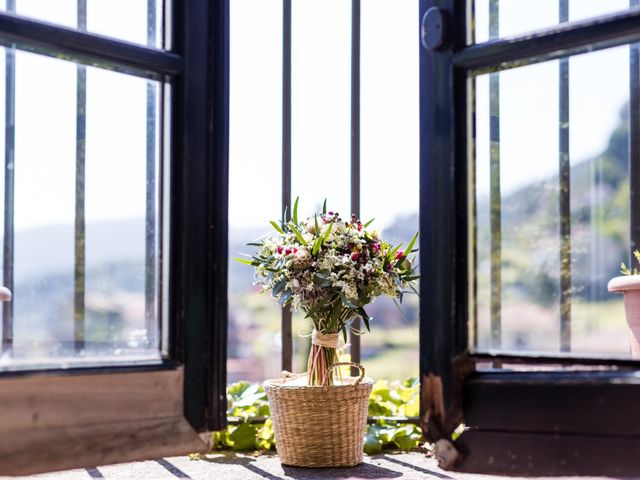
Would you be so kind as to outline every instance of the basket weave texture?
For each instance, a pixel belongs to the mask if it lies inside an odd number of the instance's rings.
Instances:
[[[311,467],[345,467],[359,465],[363,460],[363,446],[368,410],[368,402],[373,384],[372,380],[364,377],[364,369],[360,364],[342,362],[336,364],[331,368],[350,365],[360,369],[360,376],[343,378],[343,385],[331,386],[315,386],[283,385],[289,378],[274,379],[265,381],[264,386],[267,394],[275,433],[277,450],[282,464],[294,466]]]

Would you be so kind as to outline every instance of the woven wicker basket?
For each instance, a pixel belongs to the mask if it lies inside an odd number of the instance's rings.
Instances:
[[[360,376],[344,378],[342,382],[348,385],[314,387],[284,384],[289,378],[267,380],[264,384],[268,397],[275,434],[277,451],[283,464],[292,466],[315,467],[345,467],[359,465],[363,460],[363,444],[368,411],[368,402],[373,383],[371,379],[364,377],[365,371],[361,365],[353,363],[337,363],[332,368],[340,366],[354,366],[360,370]],[[327,371],[326,380],[331,375]]]

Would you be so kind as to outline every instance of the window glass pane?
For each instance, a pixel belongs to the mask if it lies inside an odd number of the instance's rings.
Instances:
[[[415,40],[415,33],[412,28],[418,6],[416,1],[368,0],[362,4],[361,77],[361,210],[363,222],[375,217],[373,225],[382,230],[382,238],[394,244],[406,243],[419,228],[418,212],[419,198],[419,94],[418,71],[419,45]],[[405,295],[401,313],[391,298],[381,297],[367,307],[367,311],[373,318],[370,332],[361,337],[362,358],[368,374],[376,378],[402,379],[418,375],[418,298],[414,295]]]
[[[158,151],[158,133],[159,83],[24,52],[16,51],[15,56],[15,161],[6,167],[6,172],[15,172],[14,223],[6,225],[5,237],[14,236],[15,255],[3,258],[4,278],[10,277],[12,260],[14,278],[13,299],[3,313],[3,320],[13,324],[1,332],[6,340],[0,362],[0,370],[7,369],[158,361],[160,357],[157,300],[159,235],[157,178],[159,174]],[[1,131],[5,131],[5,110],[11,103],[2,102]],[[3,146],[12,138],[12,129],[7,129]]]
[[[498,38],[521,35],[537,30],[555,26],[561,21],[578,21],[625,10],[629,8],[629,0],[521,0],[474,0],[474,9],[473,13],[475,42],[479,43],[488,41],[492,38]],[[568,6],[567,19],[560,19],[560,9],[563,4]],[[491,16],[491,11],[498,12],[497,16]]]
[[[11,11],[23,16],[68,27],[85,29],[91,32],[113,37],[119,39],[160,48],[162,44],[162,24],[163,0],[5,0],[0,6],[4,10]],[[84,20],[77,13],[84,10],[86,26],[78,24]]]
[[[629,47],[625,46],[476,77],[475,131],[476,289],[476,317],[472,316],[473,346],[479,351],[497,351],[540,352],[613,357],[629,356],[629,331],[626,325],[621,295],[607,292],[607,281],[619,274],[620,262],[628,260],[629,242],[628,204],[629,200],[628,137]]]
[[[230,258],[255,251],[247,243],[273,230],[268,221],[279,219],[281,214],[281,183],[282,59],[282,4],[280,0],[232,0],[231,5],[231,54],[230,131],[229,232]],[[275,299],[268,294],[259,295],[259,288],[253,286],[253,268],[234,261],[229,261],[229,298],[228,377],[230,382],[241,380],[259,381],[279,376],[281,369],[280,361],[281,343],[281,310]]]

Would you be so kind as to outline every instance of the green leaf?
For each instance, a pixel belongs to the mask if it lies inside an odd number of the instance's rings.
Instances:
[[[419,402],[417,398],[408,402],[404,405],[405,415],[409,417],[412,416],[419,416]]]
[[[341,329],[343,336],[343,338],[346,345],[348,342],[348,336],[346,326],[343,322]]]
[[[243,394],[243,398],[236,402],[234,402],[234,408],[248,407],[254,405],[258,401],[266,398],[266,392],[257,392],[245,397]]]
[[[278,225],[275,221],[271,220],[270,223],[276,231],[282,234],[285,234],[284,230]]]
[[[363,227],[366,228],[376,219],[374,218],[371,219],[364,224]]]
[[[329,226],[326,231],[322,238],[322,245],[326,242],[332,230],[333,224],[333,222],[329,224]]]
[[[410,241],[406,249],[405,248],[405,252],[401,258],[401,260],[405,258],[410,254],[417,239],[420,232],[416,232]]]
[[[322,243],[322,237],[320,236],[318,236],[315,240],[313,244],[312,251],[312,255],[316,255],[319,251],[321,247]]]
[[[293,217],[292,219],[294,224],[298,225],[298,207],[299,197],[296,197],[293,210]]]
[[[370,323],[370,318],[368,314],[366,312],[363,307],[357,307],[357,311],[363,320],[363,321],[368,332],[370,332],[370,326],[369,321]]]
[[[406,282],[411,282],[419,279],[420,277],[420,275],[411,275],[407,276],[404,276],[402,279]]]
[[[389,260],[393,260],[393,258],[396,252],[402,247],[403,243],[400,243],[395,247],[388,253],[387,257]]]
[[[268,403],[264,403],[264,404],[259,406],[257,410],[256,415],[259,417],[269,417],[270,415],[270,411]]]
[[[250,242],[245,244],[248,246],[252,246],[261,247],[262,245],[262,243],[254,242]]]
[[[235,399],[240,398],[243,392],[247,390],[251,385],[248,381],[240,381],[228,386],[227,391],[228,395]]]
[[[391,409],[387,406],[380,402],[376,402],[372,397],[370,400],[368,414],[371,416],[391,416],[393,413]]]
[[[318,222],[317,218],[317,214],[314,214],[315,234],[319,234],[319,230],[320,231]]]
[[[252,450],[256,448],[256,428],[248,423],[242,423],[230,434],[230,438],[233,443],[233,449],[236,451],[241,451]]]
[[[418,446],[420,438],[420,436],[415,434],[413,430],[413,426],[409,425],[401,429],[395,434],[393,438],[393,442],[400,450],[405,451],[409,451]]]
[[[233,260],[240,263],[252,266],[256,266],[260,263],[255,260],[241,258],[237,257],[232,257],[232,261]]]
[[[325,198],[323,203],[322,212],[323,215],[326,214],[326,209],[327,199]]]
[[[375,426],[371,426],[368,430],[364,442],[364,452],[369,455],[379,454],[382,450],[382,441],[378,437]]]
[[[293,224],[289,224],[289,228],[291,229],[298,239],[302,245],[306,246],[308,245],[306,241]]]

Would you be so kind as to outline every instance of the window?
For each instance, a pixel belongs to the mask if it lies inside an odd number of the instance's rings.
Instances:
[[[637,41],[640,37],[638,3],[565,0],[539,2],[479,1],[422,2],[421,95],[421,261],[423,269],[421,307],[421,373],[423,393],[423,427],[431,439],[454,447],[458,457],[447,466],[458,470],[519,475],[631,474],[637,471],[638,432],[634,429],[638,363],[630,360],[628,339],[620,299],[606,292],[606,284],[637,243],[636,179],[638,87]],[[450,20],[444,40],[437,35],[443,17]],[[462,422],[466,427],[460,438],[452,441],[451,433]]]
[[[225,425],[226,289],[226,256],[212,253],[227,250],[228,10],[227,2],[189,4],[155,1],[116,2],[8,0],[0,17],[0,85],[2,173],[2,282],[13,291],[13,300],[3,304],[0,367],[0,474],[22,474],[198,451],[206,447],[197,434]]]

